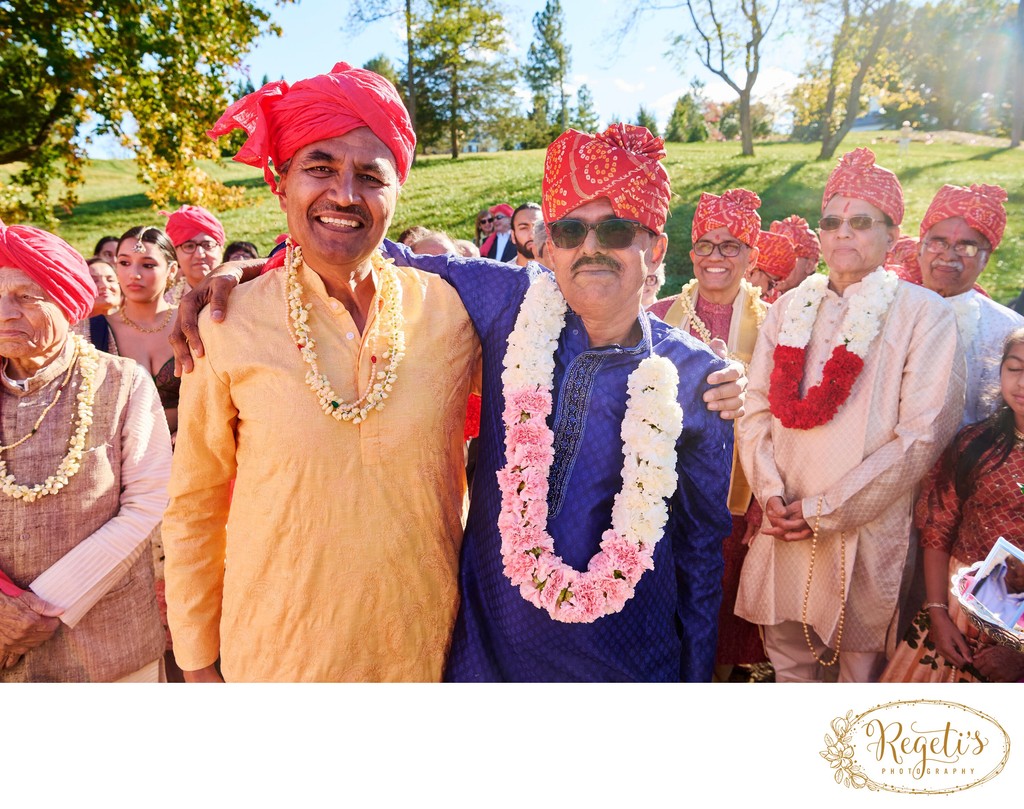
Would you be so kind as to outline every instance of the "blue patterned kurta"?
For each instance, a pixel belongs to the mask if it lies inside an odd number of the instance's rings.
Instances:
[[[732,530],[726,503],[732,455],[733,428],[703,405],[707,376],[725,364],[700,342],[646,314],[641,316],[642,338],[635,346],[591,349],[582,320],[570,308],[555,356],[552,428],[555,456],[550,475],[548,530],[563,561],[584,571],[610,524],[614,495],[620,490],[623,456],[620,429],[625,411],[627,377],[651,351],[674,361],[680,376],[678,400],[684,414],[682,433],[677,443],[679,486],[671,501],[665,537],[655,546],[653,570],[646,571],[622,611],[588,624],[565,624],[525,600],[504,574],[497,524],[501,500],[495,473],[505,465],[501,376],[506,345],[531,278],[546,270],[533,263],[526,270],[481,259],[418,256],[414,258],[401,246],[385,241],[386,251],[400,263],[441,274],[458,290],[483,344],[483,399],[478,458],[460,564],[461,603],[445,677],[455,681],[708,681],[713,669],[722,573],[721,539]]]

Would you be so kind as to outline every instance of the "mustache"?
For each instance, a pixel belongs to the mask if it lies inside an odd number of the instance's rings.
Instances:
[[[361,205],[340,206],[328,204],[320,207],[310,212],[311,217],[320,216],[326,214],[336,214],[358,219],[365,224],[370,218],[368,211]]]
[[[622,266],[619,262],[607,255],[598,253],[594,255],[581,257],[574,262],[570,269],[571,274],[577,272],[579,268],[588,265],[603,265],[613,270],[620,271]]]

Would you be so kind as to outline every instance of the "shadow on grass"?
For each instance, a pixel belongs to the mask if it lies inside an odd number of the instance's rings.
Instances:
[[[150,200],[142,193],[86,202],[76,205],[70,214],[70,218],[81,219],[92,217],[100,217],[111,214],[134,210],[149,210]]]

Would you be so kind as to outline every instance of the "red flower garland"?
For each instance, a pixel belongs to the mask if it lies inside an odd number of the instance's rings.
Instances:
[[[773,356],[774,367],[770,379],[768,399],[771,413],[778,418],[785,427],[793,429],[809,429],[829,422],[850,395],[853,385],[865,365],[863,359],[842,345],[836,347],[825,365],[821,383],[808,390],[804,399],[800,399],[800,387],[804,374],[806,348],[781,345],[776,346]]]

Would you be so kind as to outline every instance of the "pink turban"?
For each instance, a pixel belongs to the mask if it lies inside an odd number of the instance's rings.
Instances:
[[[26,274],[45,291],[67,316],[70,323],[74,324],[89,315],[92,310],[97,292],[87,264],[81,255],[62,239],[50,233],[31,226],[5,226],[0,220],[0,266],[20,270]]]
[[[510,218],[513,214],[513,208],[509,205],[505,203],[497,204],[488,209],[491,214],[502,214]]]
[[[794,245],[795,253],[797,258],[808,258],[817,263],[820,256],[820,243],[816,234],[805,219],[797,215],[792,215],[781,221],[773,221],[770,226],[770,232],[783,234],[789,237]]]
[[[822,212],[831,199],[836,195],[863,200],[873,205],[887,215],[896,226],[902,222],[904,211],[903,193],[899,181],[894,173],[875,164],[875,155],[869,148],[861,147],[843,155],[827,181],[822,202]]]
[[[757,247],[761,224],[760,217],[756,210],[762,202],[756,193],[742,188],[729,190],[718,196],[706,192],[701,194],[693,218],[691,234],[693,243],[697,241],[705,234],[720,227],[726,227],[732,236],[748,246]]]
[[[962,217],[970,227],[984,235],[994,250],[1000,242],[1005,228],[1007,217],[1004,204],[1008,197],[1007,192],[1001,187],[996,185],[974,184],[968,188],[946,184],[942,187],[932,201],[921,224],[920,235],[922,240],[930,228],[938,222],[952,217]]]
[[[787,235],[775,233],[768,231],[763,231],[759,233],[756,246],[760,249],[756,267],[776,279],[785,279],[795,267],[796,256],[792,242]]]
[[[240,127],[248,133],[248,138],[234,159],[251,166],[263,168],[266,180],[276,195],[277,185],[269,165],[271,161],[277,171],[301,148],[315,142],[340,136],[360,127],[368,127],[390,150],[395,160],[400,182],[405,183],[414,155],[416,140],[407,111],[395,87],[387,80],[375,73],[339,62],[327,73],[289,85],[286,81],[272,82],[232,104],[207,134],[214,139]]]
[[[542,193],[542,210],[545,222],[553,222],[563,218],[582,205],[600,198],[608,199],[616,216],[637,221],[654,232],[661,233],[667,217],[670,192],[669,176],[660,161],[665,157],[664,140],[653,136],[645,127],[619,123],[609,127],[601,134],[593,135],[570,129],[558,137],[548,148],[545,162]]]
[[[177,246],[190,239],[197,233],[203,233],[222,246],[226,243],[226,236],[223,227],[217,218],[209,211],[203,207],[190,205],[182,205],[179,209],[172,213],[161,211],[161,215],[168,216],[168,221],[165,230],[173,245]]]

